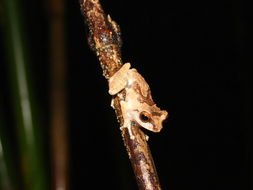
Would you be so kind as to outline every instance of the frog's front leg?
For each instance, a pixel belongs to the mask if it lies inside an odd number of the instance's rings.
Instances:
[[[121,107],[122,115],[124,123],[123,124],[120,128],[122,130],[124,128],[126,128],[128,130],[130,138],[131,139],[133,140],[135,138],[132,131],[132,122],[134,119],[132,116],[132,111],[128,109],[128,103],[123,100],[120,101]]]

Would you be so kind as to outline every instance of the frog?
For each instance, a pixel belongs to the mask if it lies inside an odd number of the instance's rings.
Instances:
[[[148,84],[139,72],[135,68],[131,68],[131,63],[126,63],[111,77],[110,77],[108,81],[109,85],[109,94],[113,96],[120,95],[121,90],[125,90],[124,96],[120,101],[121,109],[124,122],[121,128],[129,128],[133,121],[142,127],[150,131],[155,132],[160,132],[163,127],[162,123],[166,119],[168,115],[167,111],[163,110],[156,106],[152,98],[150,88]]]

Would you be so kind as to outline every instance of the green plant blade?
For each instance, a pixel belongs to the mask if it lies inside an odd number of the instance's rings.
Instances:
[[[6,44],[6,48],[8,56],[8,67],[11,84],[11,91],[13,98],[13,106],[16,122],[16,127],[19,146],[21,154],[21,164],[23,180],[27,190],[44,190],[48,189],[47,178],[45,168],[45,163],[43,160],[43,149],[40,141],[41,137],[39,122],[36,114],[38,109],[33,101],[31,83],[28,72],[29,64],[29,57],[27,47],[27,39],[24,30],[24,26],[22,18],[22,11],[19,5],[20,1],[16,0],[4,0],[4,10],[6,22]]]

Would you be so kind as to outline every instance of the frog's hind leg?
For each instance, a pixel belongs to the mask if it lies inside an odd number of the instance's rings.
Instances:
[[[131,66],[130,63],[125,63],[120,69],[120,70],[115,73],[109,80],[109,93],[110,95],[114,95],[116,94],[125,88],[128,82],[127,74]]]

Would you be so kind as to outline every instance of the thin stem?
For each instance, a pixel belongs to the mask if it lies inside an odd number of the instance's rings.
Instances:
[[[53,1],[48,1],[49,5],[50,35],[50,55],[51,69],[50,67],[51,75],[50,83],[51,89],[51,116],[50,120],[51,132],[51,141],[52,149],[51,147],[52,165],[53,187],[54,190],[67,190],[69,185],[68,176],[68,154],[67,125],[66,102],[66,91],[65,87],[66,69],[66,61],[65,38],[65,25],[64,21],[65,11],[65,0],[55,0]]]
[[[98,57],[102,68],[104,76],[108,79],[114,75],[122,66],[122,62],[120,52],[121,41],[120,36],[119,28],[116,22],[112,21],[110,17],[105,15],[99,0],[84,0],[80,2],[82,12],[85,18],[86,23],[89,27],[90,36],[88,40],[90,46],[92,50],[94,50]],[[117,96],[113,96],[114,108],[121,127],[121,130],[124,141],[136,178],[140,190],[159,190],[161,189],[158,178],[150,151],[147,142],[145,134],[142,132],[135,122],[131,122],[131,127],[122,127],[124,122],[122,115],[122,110],[120,102],[122,97],[126,95],[124,90],[117,94]]]

